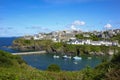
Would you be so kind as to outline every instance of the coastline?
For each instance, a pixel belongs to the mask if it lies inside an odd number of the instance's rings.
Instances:
[[[48,52],[45,51],[36,51],[32,52],[22,52],[16,53],[12,53],[12,55],[22,55],[35,54],[43,54]]]

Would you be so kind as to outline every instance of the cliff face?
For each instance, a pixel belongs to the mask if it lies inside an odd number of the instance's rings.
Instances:
[[[46,50],[48,47],[50,43],[51,45],[51,41],[47,40],[48,41],[44,40],[45,41],[41,40],[43,41],[39,40],[35,41],[36,40],[25,40],[24,38],[20,38],[13,41],[13,43],[12,48],[15,49],[22,51],[27,51],[40,50]]]

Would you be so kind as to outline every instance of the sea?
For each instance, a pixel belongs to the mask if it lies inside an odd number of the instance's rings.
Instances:
[[[72,58],[70,59],[63,59],[62,56],[64,55],[60,55],[59,54],[60,58],[54,58],[53,55],[55,54],[32,54],[28,55],[21,55],[22,59],[29,65],[35,68],[42,70],[46,70],[49,65],[51,64],[55,64],[59,65],[62,70],[67,71],[78,71],[83,69],[88,66],[92,68],[96,67],[96,66],[102,62],[102,59],[105,58],[101,56],[97,56],[83,55],[80,57],[83,59],[79,60],[73,60]],[[1,37],[0,40],[0,50],[2,50],[12,53],[19,52],[19,51],[14,50],[10,48],[7,47],[10,46],[11,46],[14,39],[15,41],[15,39],[19,37]]]
[[[19,37],[0,37],[0,50],[2,50],[12,53],[18,52],[18,51],[8,48],[8,47],[12,45],[13,40],[14,40]]]

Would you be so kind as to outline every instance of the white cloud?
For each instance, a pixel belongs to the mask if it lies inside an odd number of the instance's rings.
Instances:
[[[84,23],[86,22],[77,20],[73,22],[73,25],[78,26],[82,26],[86,24]]]
[[[84,21],[76,20],[73,22],[72,23],[70,26],[71,29],[73,30],[77,30],[78,28],[78,26],[84,26],[85,24],[85,22]]]
[[[77,30],[77,28],[73,25],[71,25],[71,29],[73,30]]]
[[[109,24],[107,24],[103,27],[108,28],[112,28],[112,25],[108,23]]]

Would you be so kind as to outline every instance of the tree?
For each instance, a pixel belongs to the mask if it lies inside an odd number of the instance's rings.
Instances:
[[[56,64],[53,64],[49,65],[47,69],[48,71],[59,72],[61,70],[59,66]]]
[[[78,39],[84,39],[83,34],[79,34],[74,36],[77,38]]]

